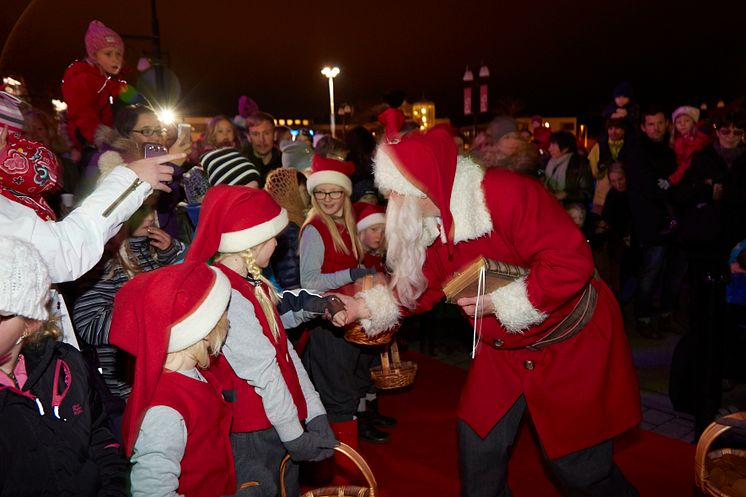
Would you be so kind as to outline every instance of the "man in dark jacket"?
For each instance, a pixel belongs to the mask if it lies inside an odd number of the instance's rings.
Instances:
[[[632,151],[628,160],[627,174],[629,203],[632,217],[633,238],[640,249],[641,258],[638,273],[638,285],[635,312],[638,333],[648,338],[662,338],[662,333],[653,322],[653,299],[656,283],[662,275],[662,283],[659,322],[666,331],[671,330],[673,315],[678,299],[678,294],[686,268],[685,259],[682,252],[670,239],[675,226],[675,218],[671,202],[670,184],[665,180],[676,168],[675,154],[666,141],[668,124],[663,110],[653,107],[643,112],[641,128],[643,133],[638,144]]]

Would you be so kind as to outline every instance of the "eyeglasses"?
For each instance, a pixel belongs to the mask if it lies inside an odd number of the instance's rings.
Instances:
[[[8,320],[10,320],[16,317],[18,315],[14,314],[11,314],[13,315],[0,315],[0,323],[2,323]]]
[[[146,127],[139,130],[133,130],[130,132],[141,134],[146,137],[151,137],[149,136],[157,135],[164,136],[167,132],[167,128],[154,128]]]
[[[744,135],[744,130],[736,128],[733,128],[726,127],[718,129],[718,132],[724,136],[728,136],[732,133],[735,137],[740,137]]]
[[[322,191],[314,191],[313,196],[318,200],[325,200],[327,197],[333,200],[337,200],[343,197],[344,191],[339,190],[337,191],[324,192]]]

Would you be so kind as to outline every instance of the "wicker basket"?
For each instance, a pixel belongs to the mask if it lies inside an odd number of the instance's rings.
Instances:
[[[743,463],[746,468],[746,450],[726,448],[718,450],[710,451],[710,447],[716,438],[731,428],[727,423],[731,422],[746,422],[746,411],[741,411],[723,417],[710,424],[703,432],[697,444],[695,459],[695,483],[705,494],[718,497],[733,497],[746,494],[736,493],[729,487],[724,489],[714,481],[710,472],[715,461],[726,456],[733,456],[739,461],[743,458]]]
[[[357,323],[347,326],[344,337],[347,341],[356,344],[373,346],[384,345],[389,343],[398,329],[398,325],[393,327],[388,330],[382,332],[376,336],[370,337],[366,334],[361,324]],[[360,291],[367,290],[373,287],[376,282],[373,275],[368,275],[354,284],[353,296]],[[378,281],[379,285],[382,282]]]
[[[368,464],[361,455],[349,446],[340,442],[335,450],[351,459],[364,476],[368,485],[364,487],[356,486],[338,486],[324,487],[306,492],[300,497],[378,497],[378,492],[377,483]],[[290,455],[286,455],[281,464],[280,469],[280,492],[281,497],[287,497],[284,479],[285,468]]]
[[[384,390],[400,388],[411,385],[414,381],[417,370],[417,364],[411,361],[401,361],[396,341],[395,340],[390,343],[389,350],[381,354],[381,366],[372,368],[370,371],[372,380],[376,388]]]

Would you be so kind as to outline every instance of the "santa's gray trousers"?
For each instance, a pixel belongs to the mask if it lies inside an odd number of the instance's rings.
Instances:
[[[507,485],[507,466],[509,449],[513,445],[526,404],[522,395],[483,440],[462,419],[458,422],[459,465],[461,481],[461,497],[513,497]],[[547,463],[557,478],[557,482],[563,495],[570,497],[639,497],[638,493],[624,477],[613,461],[611,440],[598,445],[578,451],[554,460],[547,459]]]

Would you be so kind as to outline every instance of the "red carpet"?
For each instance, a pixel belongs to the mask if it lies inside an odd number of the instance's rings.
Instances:
[[[459,495],[455,417],[460,388],[465,379],[465,371],[413,352],[404,354],[419,365],[418,375],[414,385],[406,390],[379,396],[383,412],[397,417],[399,425],[391,430],[391,442],[384,445],[361,443],[360,451],[369,463],[378,481],[381,497],[453,497]],[[665,496],[696,496],[693,481],[694,446],[680,441],[641,430],[634,430],[619,437],[615,443],[615,459],[627,478],[634,484],[642,497]],[[530,426],[527,421],[520,432],[509,466],[509,483],[515,496],[561,496],[544,472],[539,451],[534,441]]]

